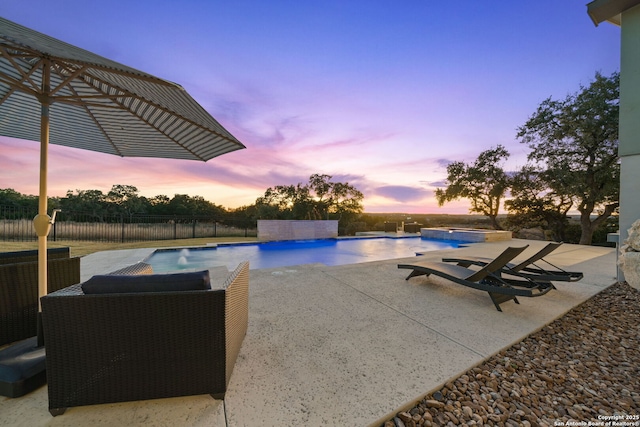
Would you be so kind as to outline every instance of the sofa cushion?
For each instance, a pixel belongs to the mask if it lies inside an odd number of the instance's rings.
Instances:
[[[208,269],[203,271],[171,274],[131,275],[97,275],[92,277],[82,284],[82,289],[85,294],[133,293],[144,292],[159,292],[176,291],[205,290],[210,289],[210,279]]]

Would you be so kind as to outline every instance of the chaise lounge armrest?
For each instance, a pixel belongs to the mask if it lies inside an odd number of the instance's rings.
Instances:
[[[80,283],[42,297],[43,318],[47,355],[46,359],[50,413],[58,416],[68,407],[126,401],[204,394],[210,394],[217,399],[224,397],[248,324],[248,293],[249,263],[244,261],[228,277],[222,288],[202,290],[85,294]]]

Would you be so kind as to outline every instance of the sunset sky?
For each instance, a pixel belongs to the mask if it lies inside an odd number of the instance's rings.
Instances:
[[[2,17],[145,72],[179,83],[210,113],[248,148],[206,162],[125,158],[51,145],[49,165],[49,196],[64,196],[68,190],[97,189],[107,193],[113,184],[135,185],[143,196],[189,194],[229,208],[252,204],[268,187],[306,182],[312,173],[332,174],[333,180],[350,183],[364,193],[365,212],[467,213],[469,204],[464,201],[438,206],[433,192],[444,185],[447,164],[454,161],[472,162],[481,152],[502,143],[512,154],[504,169],[513,170],[525,164],[529,148],[516,140],[516,131],[546,97],[561,98],[589,84],[597,71],[607,76],[619,69],[620,29],[608,23],[596,28],[586,13],[586,0],[487,1],[373,0],[232,0],[165,0],[59,1],[4,0],[0,5]],[[34,195],[38,193],[39,143],[0,137],[0,187]]]

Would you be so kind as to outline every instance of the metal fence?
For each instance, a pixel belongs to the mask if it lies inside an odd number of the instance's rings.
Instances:
[[[143,215],[99,214],[83,212],[63,212],[58,213],[49,235],[51,241],[61,240],[105,242],[129,242],[155,240],[170,240],[209,237],[257,237],[257,222],[239,218],[221,218],[198,216]],[[33,210],[9,206],[0,206],[0,241],[34,241],[38,239],[33,228],[32,219],[37,214]]]

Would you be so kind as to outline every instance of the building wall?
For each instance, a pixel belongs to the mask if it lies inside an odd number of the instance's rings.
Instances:
[[[637,6],[623,13],[621,31],[621,69],[620,92],[620,119],[619,136],[620,140],[619,149],[620,156],[640,155],[640,41],[640,6]]]
[[[265,241],[290,240],[321,239],[330,238],[336,238],[338,235],[338,220],[257,220],[258,234],[258,240]]]
[[[619,154],[621,158],[620,199],[620,222],[619,227],[621,244],[628,235],[627,231],[635,221],[640,218],[640,42],[640,6],[636,6],[622,13],[621,26],[621,57],[620,80],[620,105]]]

